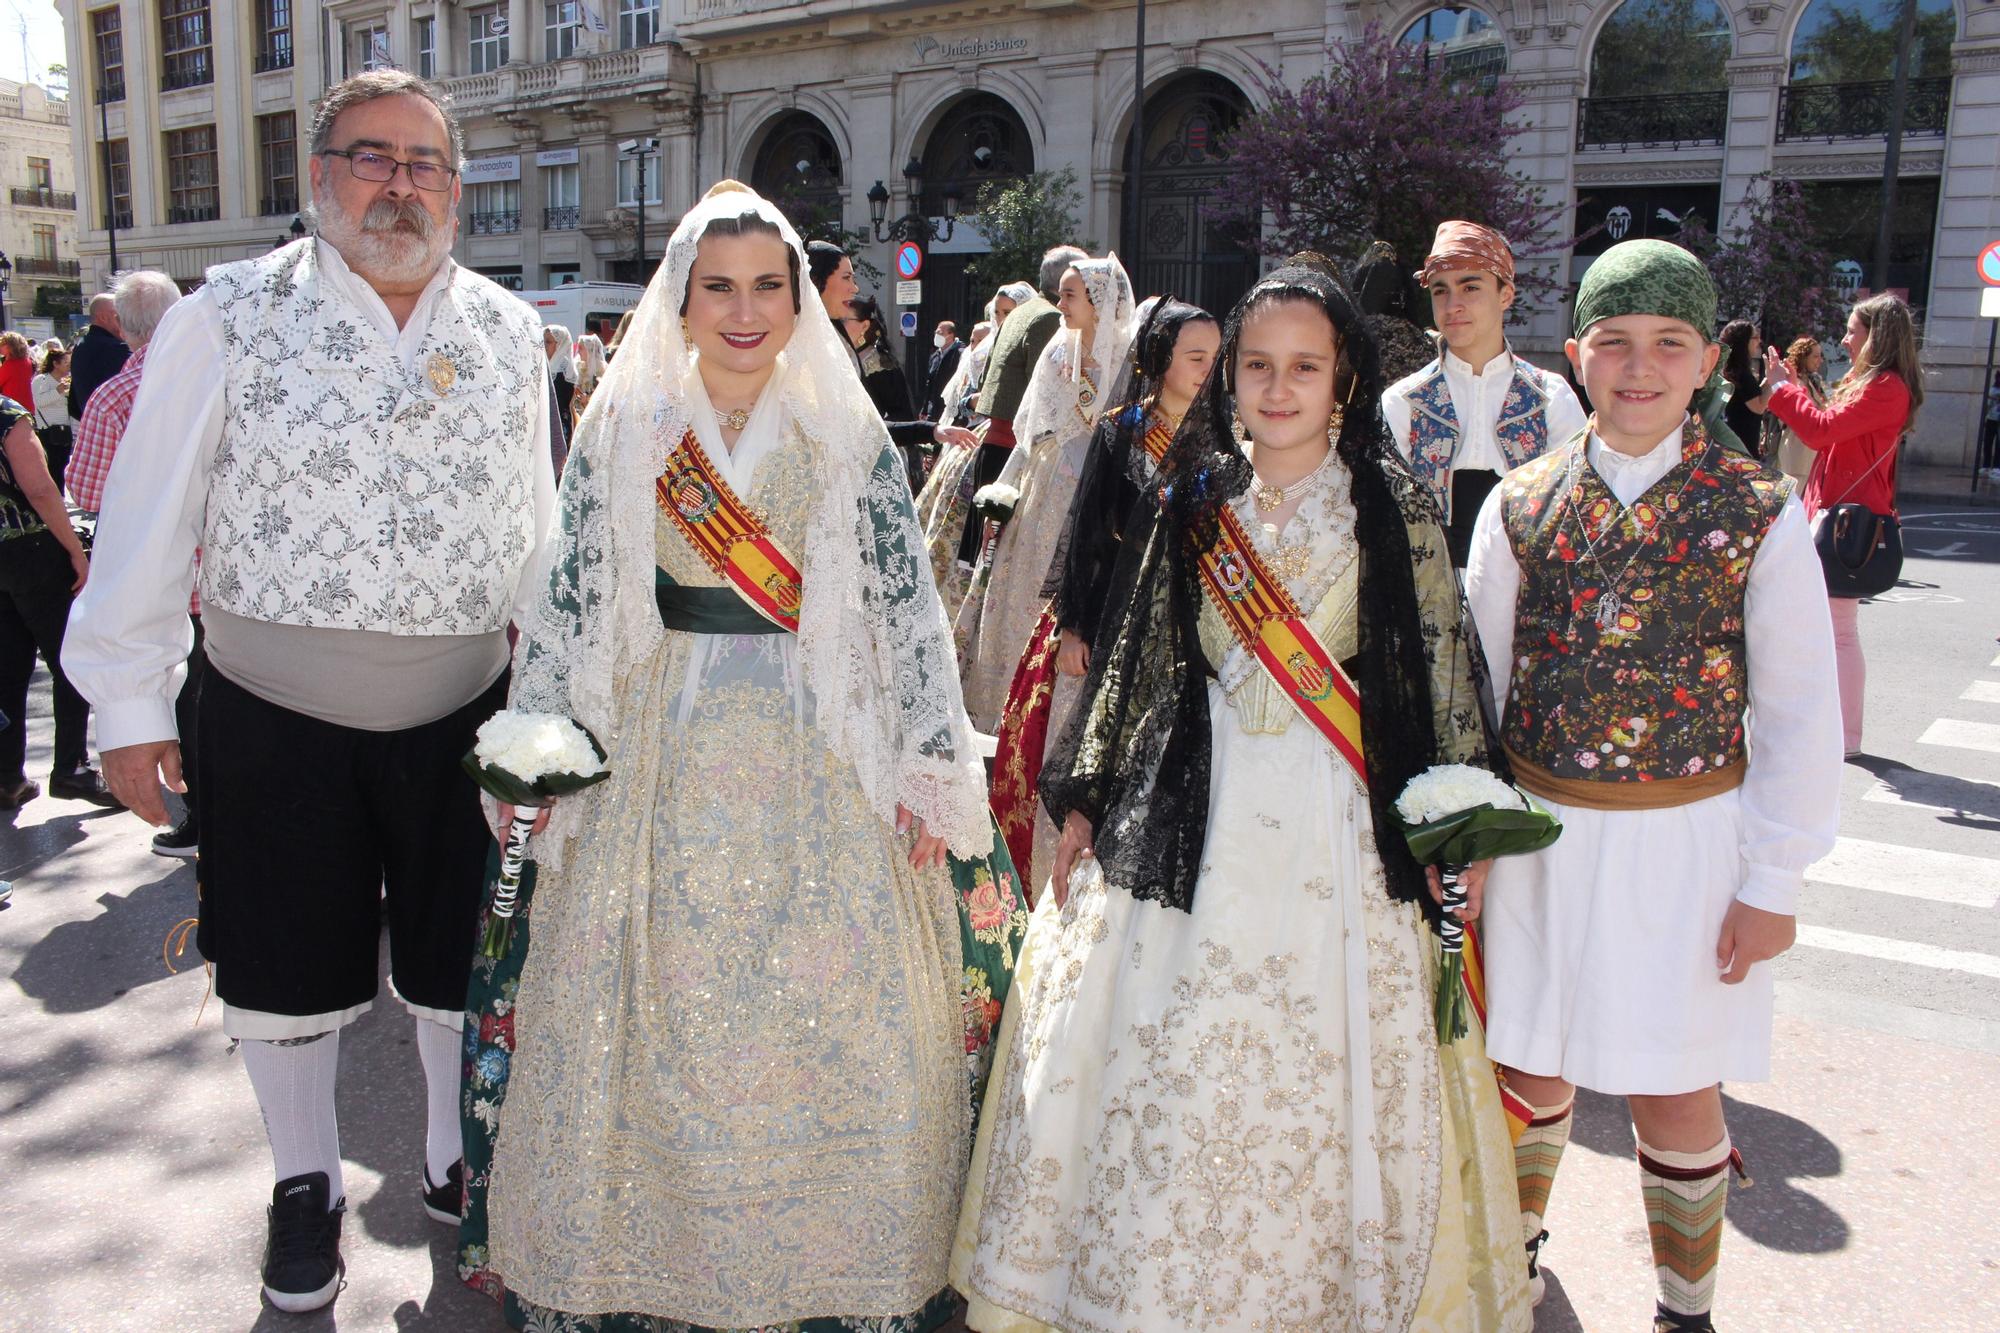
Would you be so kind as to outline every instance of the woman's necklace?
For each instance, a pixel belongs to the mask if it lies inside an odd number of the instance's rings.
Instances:
[[[1281,487],[1270,485],[1255,475],[1253,467],[1252,497],[1258,514],[1268,513],[1304,495],[1316,486],[1323,477],[1335,454],[1330,448],[1322,462],[1310,474],[1286,486]]]
[[[751,409],[741,408],[726,412],[719,409],[712,409],[718,424],[731,430],[741,432],[746,426],[751,414]]]

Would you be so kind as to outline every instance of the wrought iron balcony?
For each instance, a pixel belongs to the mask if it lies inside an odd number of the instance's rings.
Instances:
[[[215,204],[194,206],[180,206],[170,207],[168,211],[168,220],[169,224],[191,223],[214,221],[219,215],[219,209]]]
[[[298,212],[298,200],[296,192],[288,192],[260,198],[259,216],[273,216]]]
[[[258,52],[255,61],[255,69],[258,73],[289,69],[293,64],[293,51],[289,36],[275,41]]]
[[[505,212],[480,212],[470,214],[468,218],[473,235],[497,235],[518,233],[520,229],[520,215],[518,211]]]
[[[23,276],[75,277],[80,275],[80,261],[73,259],[48,258],[36,256],[25,256],[15,260],[14,271]]]
[[[106,230],[114,228],[130,230],[133,226],[133,213],[129,209],[107,214],[104,226]]]
[[[577,205],[545,208],[543,212],[543,230],[570,230],[577,229],[580,223],[580,209]]]
[[[108,81],[101,86],[98,91],[97,101],[101,103],[111,103],[125,100],[125,86],[122,78],[115,81]]]
[[[11,201],[14,205],[74,211],[76,205],[74,192],[37,187],[12,187],[10,191]]]
[[[1893,91],[1893,80],[1841,83],[1794,83],[1781,90],[1776,137],[1778,142],[1864,138],[1883,138],[1887,135]],[[1951,78],[1947,77],[1908,79],[1903,126],[1904,136],[1942,136],[1946,130],[1950,104]]]
[[[162,80],[162,89],[170,91],[210,84],[214,79],[208,51],[204,49],[193,53],[167,57]]]
[[[1728,113],[1728,91],[1721,90],[1710,92],[1662,94],[1628,97],[1592,97],[1579,100],[1577,147],[1632,149],[1722,144]]]

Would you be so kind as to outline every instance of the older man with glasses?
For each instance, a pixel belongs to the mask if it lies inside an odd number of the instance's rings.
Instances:
[[[279,1310],[312,1310],[332,1300],[340,1282],[339,1234],[345,1199],[333,1093],[340,1030],[373,1001],[385,899],[395,995],[412,1011],[430,1101],[421,1204],[437,1220],[457,1223],[462,1177],[458,1130],[459,1036],[488,838],[475,787],[459,768],[476,728],[505,703],[509,617],[540,584],[554,492],[540,324],[526,304],[452,262],[462,138],[436,89],[411,75],[385,69],[329,89],[312,128],[310,171],[317,235],[258,259],[211,268],[205,287],[169,312],[155,335],[133,416],[146,423],[147,447],[122,449],[105,492],[96,571],[74,613],[63,661],[96,708],[106,779],[132,810],[157,825],[167,821],[160,785],[182,786],[173,704],[190,639],[186,609],[198,546],[208,666],[200,707],[200,943],[263,1114],[276,1166],[262,1289]]]

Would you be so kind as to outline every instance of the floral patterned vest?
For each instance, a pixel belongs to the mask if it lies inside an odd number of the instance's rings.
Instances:
[[[1431,362],[1420,374],[1425,376],[1409,395],[1411,410],[1409,457],[1411,468],[1439,504],[1447,522],[1450,518],[1450,470],[1460,442],[1461,430],[1440,358]],[[1496,426],[1497,443],[1510,471],[1543,455],[1549,445],[1546,412],[1551,375],[1514,354],[1512,379]]]
[[[1501,726],[1505,747],[1559,780],[1627,783],[1695,778],[1744,761],[1743,716],[1748,700],[1744,607],[1751,561],[1792,490],[1786,475],[1712,443],[1691,419],[1679,464],[1626,510],[1586,460],[1586,436],[1504,477],[1499,488],[1502,522],[1521,573],[1509,694]]]
[[[540,410],[544,372],[538,321],[529,307],[485,279],[460,269],[436,302],[412,372],[338,288],[320,281],[314,241],[212,269],[207,274],[223,330],[225,419],[210,482],[203,536],[201,599],[232,613],[276,623],[418,635],[468,635],[502,629],[535,538],[529,409]]]

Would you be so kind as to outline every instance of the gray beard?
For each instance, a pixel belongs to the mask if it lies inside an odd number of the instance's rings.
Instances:
[[[436,227],[429,237],[406,231],[367,229],[333,205],[322,209],[316,205],[313,211],[318,235],[335,249],[354,272],[365,279],[401,286],[423,281],[433,275],[451,248],[454,229],[449,225]]]

